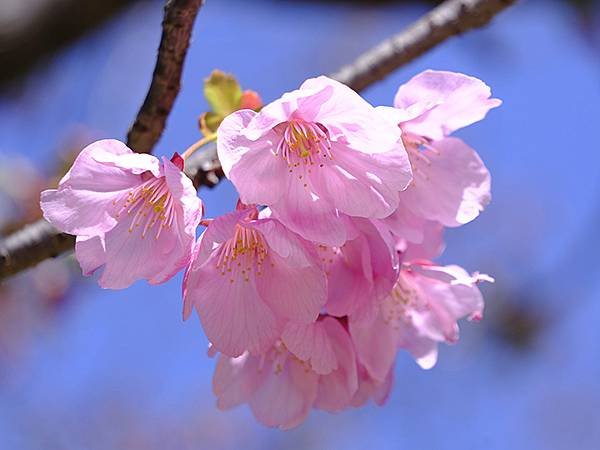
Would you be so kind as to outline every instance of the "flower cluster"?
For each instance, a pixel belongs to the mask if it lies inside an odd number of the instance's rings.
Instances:
[[[103,288],[124,288],[139,278],[160,284],[185,267],[183,318],[196,311],[211,344],[209,354],[219,356],[212,386],[222,410],[247,402],[257,419],[269,426],[290,428],[302,422],[312,408],[334,412],[372,400],[382,405],[390,391],[397,352],[406,349],[424,369],[435,365],[439,342],[456,343],[459,318],[481,319],[484,301],[476,284],[492,278],[476,273],[471,275],[458,266],[440,266],[432,262],[443,250],[443,228],[460,226],[476,218],[490,200],[490,175],[475,151],[449,133],[483,118],[488,110],[501,104],[482,81],[458,73],[425,71],[400,87],[392,107],[373,107],[348,87],[324,76],[305,81],[300,88],[257,110],[243,108],[224,117],[217,130],[217,151],[225,174],[238,190],[240,199],[235,211],[211,220],[202,220],[202,204],[182,170],[184,162],[177,154],[170,160],[134,153],[119,141],[98,141],[83,150],[57,189],[43,192],[41,201],[45,217],[61,230],[77,235],[76,255],[86,276],[103,267],[99,282]],[[194,234],[200,222],[207,227],[196,243]]]

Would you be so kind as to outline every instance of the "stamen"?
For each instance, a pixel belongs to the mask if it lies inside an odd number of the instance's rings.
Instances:
[[[254,269],[256,276],[262,276],[262,266],[267,255],[267,246],[262,235],[257,231],[251,228],[247,228],[237,224],[233,237],[223,244],[216,266],[220,271],[222,276],[229,272],[231,277],[230,282],[232,282],[239,277],[246,282],[250,282],[250,275]]]
[[[382,303],[382,311],[384,323],[390,326],[396,330],[405,325],[411,323],[411,311],[418,310],[422,310],[428,306],[424,303],[418,292],[413,288],[406,284],[401,275],[388,298]]]
[[[325,165],[320,161],[334,158],[331,151],[331,143],[328,130],[322,125],[318,123],[307,122],[300,120],[292,120],[278,126],[281,137],[273,156],[281,156],[287,163],[290,174],[299,167],[302,172],[307,168],[314,166],[322,168]]]
[[[423,180],[428,182],[429,178],[421,169],[419,171],[418,162],[422,162],[428,166],[432,165],[431,158],[441,154],[439,150],[434,147],[429,139],[405,131],[402,135],[402,140],[409,156],[409,159],[414,176],[411,184],[415,185],[417,176]]]
[[[126,210],[128,217],[133,214],[128,231],[131,233],[138,228],[143,228],[140,236],[143,240],[147,234],[157,223],[158,225],[154,239],[159,239],[161,233],[164,228],[170,228],[173,222],[174,212],[174,202],[165,180],[164,177],[156,178],[154,177],[128,193],[119,212],[115,216],[118,220],[122,212]]]

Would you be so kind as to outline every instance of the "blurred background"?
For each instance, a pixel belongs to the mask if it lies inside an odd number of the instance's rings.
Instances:
[[[600,150],[596,133],[600,124],[600,4],[592,0],[526,0],[498,15],[490,26],[450,40],[364,92],[370,102],[389,106],[399,85],[425,68],[459,71],[482,78],[505,103],[483,121],[457,133],[478,151],[493,175],[493,202],[481,217],[469,225],[447,232],[447,249],[440,261],[492,274],[497,282],[484,288],[488,307],[482,323],[463,323],[459,345],[442,347],[437,367],[423,372],[406,353],[399,355],[393,392],[385,407],[368,406],[335,414],[312,412],[305,424],[289,432],[267,429],[256,422],[247,407],[218,412],[210,387],[214,361],[206,356],[207,343],[196,317],[183,324],[179,276],[158,288],[139,282],[125,291],[102,291],[92,279],[84,279],[72,257],[50,260],[0,286],[0,449],[9,449],[395,449],[600,449]],[[76,152],[95,139],[109,137],[123,139],[146,93],[155,61],[163,4],[159,1],[121,0],[1,0],[0,9],[0,232],[4,234],[39,217],[38,192],[54,184]],[[424,1],[342,1],[208,0],[199,14],[183,77],[183,87],[155,154],[179,152],[200,137],[196,117],[207,108],[202,93],[203,80],[215,67],[236,75],[244,88],[257,90],[265,101],[273,100],[308,77],[333,71],[382,39],[411,23],[436,3]],[[237,199],[232,185],[225,181],[212,190],[200,190],[210,217],[232,209]]]

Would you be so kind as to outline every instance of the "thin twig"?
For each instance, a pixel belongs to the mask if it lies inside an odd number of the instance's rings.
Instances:
[[[358,91],[383,78],[397,68],[411,61],[423,53],[450,37],[484,25],[496,14],[516,0],[447,0],[402,32],[363,54],[354,62],[342,68],[331,76]],[[45,259],[56,256],[73,248],[73,238],[60,232],[41,220],[14,233],[0,242],[0,280],[37,264]],[[129,134],[128,144],[138,151],[146,151],[154,145],[160,136],[168,113],[178,90],[179,82],[173,84],[156,81],[157,90],[149,93],[137,119]],[[213,144],[190,157],[186,163],[186,174],[193,180],[196,187],[202,186],[212,188],[224,177],[216,152],[216,145]],[[156,96],[158,92],[165,92],[175,88],[168,110],[162,111],[154,104],[166,105]],[[177,3],[200,6],[201,1],[170,1],[166,6]],[[158,62],[154,77],[164,78]],[[181,66],[184,59],[169,59]],[[152,126],[157,126],[158,133],[152,131]],[[165,38],[165,29],[158,60]],[[156,84],[153,77],[151,92]],[[189,39],[188,34],[183,55]],[[160,118],[154,117],[155,112]]]

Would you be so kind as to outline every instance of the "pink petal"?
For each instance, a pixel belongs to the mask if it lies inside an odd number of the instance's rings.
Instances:
[[[262,108],[260,112],[253,119],[244,132],[247,138],[255,140],[264,135],[266,129],[270,129],[281,123],[286,122],[292,119],[299,119],[310,122],[317,121],[318,113],[331,98],[334,92],[333,87],[326,83],[317,81],[314,85],[308,86],[307,82],[311,80],[319,80],[326,77],[321,77],[308,80],[298,89],[290,92],[284,93],[282,97],[270,103]]]
[[[247,403],[262,381],[264,375],[259,366],[259,358],[254,357],[247,353],[245,353],[236,358],[231,358],[220,354],[215,370],[212,381],[213,392],[217,397],[217,405],[219,409],[224,410],[229,409],[243,403]]]
[[[174,200],[178,212],[177,216],[182,218],[180,231],[190,236],[195,241],[196,230],[202,217],[203,205],[191,181],[178,167],[165,157],[163,157],[163,171],[168,188]]]
[[[332,150],[335,154],[334,165],[328,166],[328,170],[323,173],[323,183],[329,200],[338,210],[351,216],[370,218],[383,218],[389,216],[398,206],[398,192],[406,188],[412,177],[409,162],[403,147],[399,147],[396,151],[380,154],[369,155],[343,148],[338,144],[334,144]]]
[[[358,360],[365,368],[372,378],[380,382],[384,381],[393,366],[396,357],[398,341],[398,324],[390,322],[383,313],[374,321],[370,323],[361,321],[349,320],[349,326],[350,334],[354,343]]]
[[[259,231],[266,241],[269,249],[260,274],[256,277],[257,288],[260,295],[276,313],[291,320],[303,322],[311,322],[315,320],[326,300],[326,280],[325,275],[318,262],[312,245],[288,230],[276,220],[270,219],[263,219],[248,223],[248,227]]]
[[[143,237],[141,231],[137,229],[130,231],[130,222],[122,219],[117,225],[105,235],[106,262],[99,283],[101,287],[115,289],[126,288],[138,279],[148,279],[151,284],[158,284],[165,281],[183,268],[188,261],[192,250],[193,238],[188,237],[189,241],[185,244],[177,233],[162,232],[157,240],[155,232],[150,233]]]
[[[436,344],[432,341],[426,341],[429,345],[425,351],[425,347],[422,347],[418,350],[413,349],[409,349],[415,360],[420,367],[425,370],[428,370],[432,368],[436,365],[438,356],[438,348]]]
[[[390,395],[394,380],[394,369],[393,366],[383,383],[377,383],[373,392],[372,395],[374,401],[377,405],[382,406],[386,402]]]
[[[89,276],[96,270],[106,262],[105,248],[105,244],[102,238],[95,236],[88,237],[84,236],[77,236],[76,241],[75,250],[76,258],[80,265],[84,276]]]
[[[312,371],[307,371],[303,365],[289,357],[284,366],[282,372],[278,373],[274,370],[266,368],[265,378],[262,384],[255,392],[250,402],[250,406],[254,414],[259,421],[268,426],[288,429],[297,426],[306,418],[315,399],[317,394],[318,375]]]
[[[497,99],[490,99],[491,91],[489,87],[479,79],[458,73],[428,70],[413,77],[410,81],[399,88],[394,101],[395,107],[403,109],[412,109],[414,115],[418,110],[419,116],[402,124],[403,130],[432,139],[438,140],[458,129],[483,119],[489,110],[500,105],[501,101]]]
[[[425,282],[428,279],[439,280],[446,289],[450,295],[444,297],[444,305],[450,312],[455,319],[467,317],[475,313],[481,313],[484,307],[484,303],[483,298],[477,284],[480,279],[478,275],[473,277],[458,265],[438,266],[433,265],[421,266],[416,265],[411,267],[426,278],[424,279],[419,278],[424,290],[433,295],[438,293],[440,289],[435,289],[433,284]]]
[[[246,225],[260,232],[266,241],[269,249],[273,251],[280,257],[285,259],[289,265],[296,267],[309,267],[315,264],[314,244],[306,241],[296,234],[290,231],[277,220],[266,217],[262,213],[263,219],[250,222]]]
[[[490,200],[490,174],[474,150],[465,144],[462,140],[455,138],[447,138],[431,143],[435,150],[426,149],[420,152],[423,158],[413,158],[413,163],[416,167],[414,183],[400,194],[404,203],[415,214],[429,220],[437,221],[446,226],[457,226],[467,223],[477,217]]]
[[[158,159],[153,155],[142,153],[135,153],[121,142],[116,140],[102,140],[95,142],[105,151],[96,151],[91,156],[97,162],[107,167],[120,169],[135,174],[142,174],[149,171],[153,176],[158,177],[162,175],[161,166]]]
[[[340,254],[332,257],[333,262],[328,269],[328,300],[326,308],[331,315],[340,316],[360,314],[366,316],[376,312],[378,301],[388,294],[395,283],[397,276],[398,264],[395,250],[386,229],[380,229],[370,220],[354,218],[352,222],[358,237],[349,241],[339,250]],[[328,259],[327,253],[323,251],[323,258]]]
[[[195,259],[195,267],[203,264],[212,254],[215,248],[233,237],[236,225],[249,214],[248,210],[244,211],[235,211],[218,217],[214,219],[200,237],[198,241]]]
[[[329,314],[337,317],[341,317],[354,314],[361,307],[363,303],[373,304],[375,300],[372,289],[373,285],[373,281],[367,277],[372,276],[372,273],[365,275],[360,265],[361,259],[356,260],[349,257],[337,257],[328,270],[328,291],[327,302],[325,308]]]
[[[258,113],[248,110],[243,110],[232,113],[224,119],[218,130],[217,151],[225,174],[232,182],[240,193],[240,197],[245,204],[264,204],[269,205],[279,200],[286,193],[285,182],[289,179],[287,164],[283,159],[275,156],[273,152],[277,143],[275,133],[271,131],[265,131],[267,136],[257,140],[251,140],[244,136],[244,129]]]
[[[371,397],[376,404],[380,406],[384,404],[389,396],[393,384],[394,376],[393,366],[388,373],[384,381],[382,382],[376,380],[371,377],[365,368],[359,365],[358,371],[359,375],[359,384],[358,389],[352,400],[351,405],[355,407],[359,407],[365,405]]]
[[[405,239],[410,242],[419,244],[424,242],[425,234],[426,220],[422,217],[416,214],[407,206],[405,196],[400,192],[399,204],[397,209],[389,216],[380,220],[381,224],[389,229],[392,234],[399,238]]]
[[[115,204],[129,191],[134,187],[140,184],[141,178],[131,170],[121,168],[111,164],[103,164],[98,161],[113,161],[122,158],[131,153],[129,149],[119,141],[109,140],[95,142],[86,147],[78,156],[69,171],[60,182],[58,190],[46,190],[41,193],[41,207],[47,220],[62,231],[72,234],[90,236],[108,231],[116,225],[115,217],[118,208]]]
[[[299,183],[290,183],[288,187],[288,193],[286,198],[271,206],[274,216],[292,231],[306,239],[315,242],[335,246],[340,246],[346,241],[347,235],[345,218],[339,215],[333,206],[327,201],[320,198],[309,189],[305,188]]]
[[[480,293],[475,284],[481,276],[471,276],[458,266],[449,266],[443,267],[426,264],[412,264],[408,269],[401,272],[401,283],[405,284],[404,290],[415,294],[408,307],[407,315],[410,319],[406,326],[400,327],[398,338],[400,347],[405,348],[410,351],[420,365],[427,369],[432,367],[437,359],[437,342],[455,343],[458,339],[458,329],[457,320],[466,316],[480,315],[483,307],[483,301]]]
[[[338,142],[342,141],[352,149],[356,151],[371,154],[398,151],[398,143],[400,139],[400,131],[396,123],[389,121],[376,112],[375,108],[366,101],[358,94],[347,86],[324,76],[306,80],[302,85],[300,89],[317,89],[327,85],[332,89],[333,93],[329,99],[322,104],[318,112],[312,120],[320,123],[328,128],[333,138]]]
[[[432,260],[440,256],[443,252],[445,248],[445,244],[443,237],[444,227],[438,222],[424,220],[421,229],[423,236],[421,242],[417,243],[412,242],[407,239],[398,238],[396,249],[402,253],[402,260],[406,262],[420,260]]]
[[[348,333],[336,318],[326,317],[323,321],[323,326],[326,330],[332,345],[337,361],[337,369],[326,375],[320,375],[319,380],[318,392],[314,407],[320,409],[332,412],[340,411],[349,405],[358,388],[358,383],[356,359],[352,341]]]
[[[419,322],[412,325],[408,324],[399,327],[397,338],[398,347],[407,350],[413,357],[422,369],[428,370],[434,367],[437,361],[438,353],[438,342],[444,340],[438,336],[432,337],[430,333],[424,332],[424,325]]]
[[[325,303],[327,294],[325,274],[320,267],[316,265],[303,267],[295,267],[289,264],[287,260],[271,252],[265,262],[263,273],[256,278],[256,286],[261,297],[278,315],[294,321],[309,323],[316,320],[321,309]]]
[[[262,353],[269,348],[278,336],[280,331],[280,324],[274,313],[263,301],[257,291],[254,277],[250,276],[246,282],[242,277],[230,276],[228,272],[223,276],[220,270],[216,268],[218,260],[217,252],[202,264],[192,261],[187,277],[186,292],[186,302],[191,302],[195,307],[207,336],[217,350],[229,356],[235,357],[240,355],[247,350],[254,354]]]
[[[322,321],[319,321],[311,324],[302,324],[288,323],[284,329],[282,336],[282,340],[290,351],[298,358],[303,361],[310,361],[312,369],[317,373],[322,375],[327,374],[338,368],[337,358],[333,348],[332,342]]]

